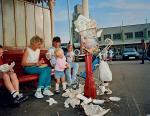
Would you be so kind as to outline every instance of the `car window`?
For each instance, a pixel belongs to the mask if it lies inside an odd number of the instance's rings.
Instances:
[[[124,52],[136,52],[136,49],[134,48],[126,48],[125,47]]]

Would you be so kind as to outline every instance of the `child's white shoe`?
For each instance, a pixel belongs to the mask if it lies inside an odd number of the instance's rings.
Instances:
[[[42,92],[37,90],[35,94],[35,97],[40,99],[41,98],[45,97],[42,95]]]
[[[44,89],[43,94],[49,96],[55,95],[48,89]]]

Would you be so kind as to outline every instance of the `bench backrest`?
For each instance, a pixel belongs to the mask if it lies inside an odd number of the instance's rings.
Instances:
[[[24,50],[8,50],[4,52],[3,59],[5,63],[9,63],[10,64],[13,60],[15,63],[14,69],[17,74],[18,75],[22,75],[24,73],[23,68],[21,64],[22,57],[24,52]],[[44,58],[45,61],[48,62],[46,58],[45,57],[45,53],[48,51],[46,50],[41,50],[40,54],[40,58]]]

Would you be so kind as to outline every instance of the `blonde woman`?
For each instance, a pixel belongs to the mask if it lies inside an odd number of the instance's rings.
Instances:
[[[23,56],[22,61],[22,66],[24,66],[24,69],[25,73],[32,74],[37,74],[39,75],[38,86],[37,91],[36,89],[35,97],[37,98],[41,98],[45,97],[43,95],[45,95],[50,96],[54,94],[48,89],[50,89],[51,77],[51,71],[50,67],[49,67],[45,64],[44,60],[40,59],[39,60],[40,54],[40,49],[43,43],[43,39],[38,36],[35,36],[31,38],[30,42],[30,46],[26,48],[26,49]],[[42,95],[42,90],[43,90],[43,94]]]

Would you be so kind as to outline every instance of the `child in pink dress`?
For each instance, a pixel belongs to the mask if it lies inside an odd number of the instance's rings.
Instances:
[[[64,70],[69,67],[68,63],[66,62],[66,58],[65,58],[63,50],[61,48],[57,48],[54,53],[55,53],[56,60],[55,69],[55,74],[56,84],[56,88],[55,93],[58,94],[60,93],[59,88],[60,81],[62,81],[63,88],[63,92],[65,92],[66,87],[66,83],[65,78]]]

